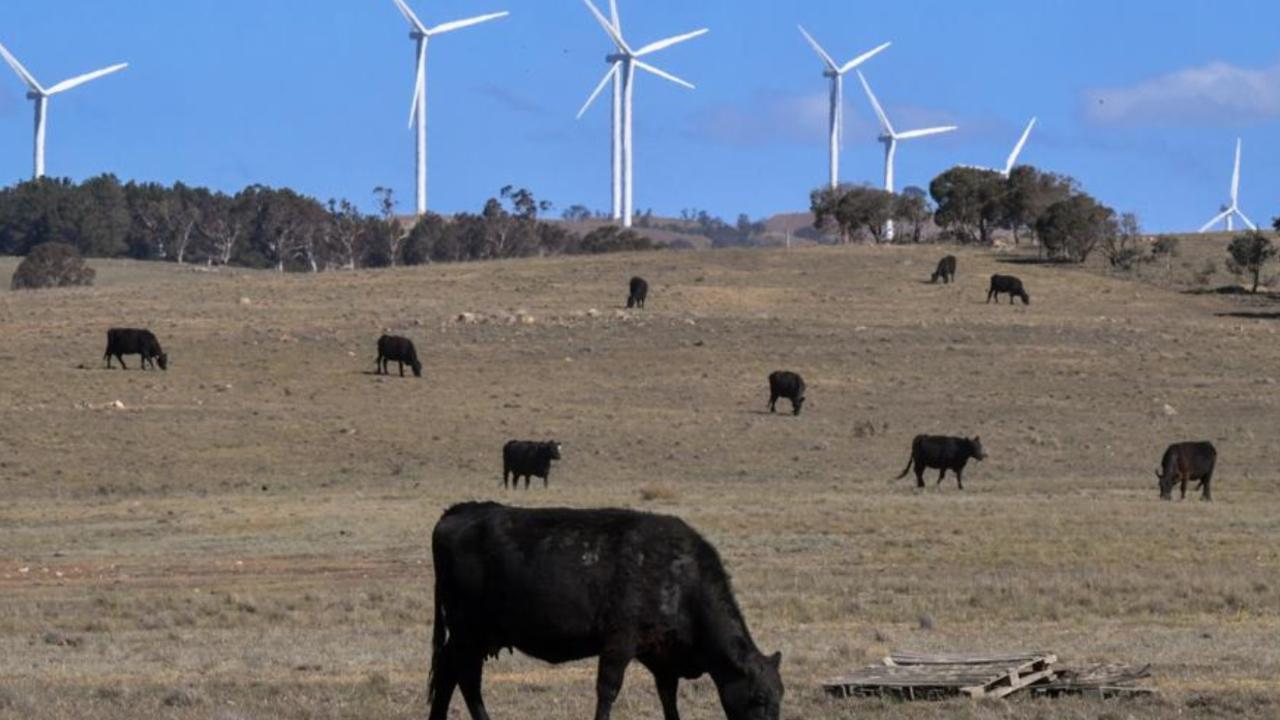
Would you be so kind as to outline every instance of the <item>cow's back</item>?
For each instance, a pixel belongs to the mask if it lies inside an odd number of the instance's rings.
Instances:
[[[512,646],[546,661],[561,662],[599,654],[602,641],[614,627],[640,622],[657,632],[684,635],[692,632],[689,605],[701,593],[707,551],[715,552],[694,530],[677,518],[623,510],[521,509],[490,503],[470,503],[450,508],[436,525],[432,539],[437,581],[437,604],[443,603],[449,632],[464,642],[479,644],[487,654]]]

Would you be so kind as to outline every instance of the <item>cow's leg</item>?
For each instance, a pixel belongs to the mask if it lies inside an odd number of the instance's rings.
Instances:
[[[1211,501],[1211,493],[1210,489],[1212,474],[1211,472],[1201,480],[1202,489],[1202,501]]]
[[[549,470],[547,474],[543,476],[544,484],[544,489],[548,488],[549,486]]]
[[[527,491],[530,486],[531,478],[531,474],[527,473],[524,476],[525,485],[524,486]]]
[[[771,392],[770,399],[768,405],[769,412],[771,413],[775,412],[776,404],[779,395]]]
[[[994,291],[995,290],[989,290],[986,300],[986,304],[990,304]]]
[[[679,678],[675,673],[654,672],[654,676],[658,694],[662,705],[664,720],[680,720],[677,705],[677,695]]]
[[[631,659],[631,653],[622,651],[615,648],[606,648],[602,653],[599,660],[597,683],[597,705],[595,720],[609,720],[612,706],[622,687],[626,668]]]
[[[397,360],[398,364],[399,374],[400,377],[404,377],[404,365],[402,361]]]
[[[959,490],[963,490],[962,473],[962,468],[957,468],[954,470],[956,477]]]
[[[458,664],[458,684],[470,713],[472,720],[490,720],[484,705],[481,690],[481,686],[483,663],[483,657],[461,659]]]
[[[450,644],[446,644],[433,656],[430,683],[430,701],[429,720],[447,720],[449,705],[458,682],[455,652]]]
[[[945,477],[946,472],[946,468],[944,467],[940,469],[939,476],[936,483],[939,487]]]
[[[914,469],[917,480],[917,488],[921,489],[925,488],[925,484],[923,480],[923,476],[925,468],[920,463],[916,463]]]
[[[116,357],[120,365],[122,370],[127,368],[122,354],[117,354]]]
[[[1181,477],[1180,492],[1180,500],[1185,500],[1189,478],[1189,473],[1182,473]]]

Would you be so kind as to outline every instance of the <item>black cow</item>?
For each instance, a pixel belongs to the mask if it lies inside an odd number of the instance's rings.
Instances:
[[[963,470],[970,458],[982,461],[987,457],[984,451],[979,437],[969,438],[942,436],[918,435],[913,439],[910,459],[906,467],[896,479],[904,478],[914,465],[918,488],[925,487],[923,476],[926,468],[936,468],[941,470],[936,484],[941,484],[947,470],[952,470],[956,477],[958,488],[963,490],[962,476]]]
[[[1006,293],[1010,295],[1010,304],[1014,304],[1014,297],[1020,297],[1025,305],[1030,305],[1029,295],[1025,290],[1020,279],[1013,276],[995,274],[991,276],[990,287],[987,297],[987,304],[994,298],[997,304],[999,303],[999,294]]]
[[[629,290],[629,294],[626,306],[628,309],[635,308],[644,308],[647,297],[648,289],[648,285],[647,281],[640,277],[636,276],[630,279]]]
[[[167,370],[167,355],[162,349],[156,337],[150,330],[131,328],[110,328],[107,333],[107,346],[103,356],[107,363],[108,369],[112,367],[111,360],[113,356],[117,359],[122,369],[127,369],[122,356],[136,354],[141,355],[141,369],[145,370],[149,362],[154,370],[157,364],[161,370]]]
[[[948,255],[940,260],[935,271],[931,277],[931,282],[935,283],[940,279],[944,280],[944,284],[948,284],[953,281],[956,271],[957,259],[952,255]]]
[[[677,695],[678,681],[711,674],[728,720],[778,720],[783,693],[779,653],[766,657],[753,642],[716,549],[679,518],[625,510],[523,509],[492,503],[465,503],[449,508],[434,528],[431,545],[435,571],[435,608],[429,688],[430,720],[445,720],[455,687],[460,689],[472,720],[488,720],[481,691],[483,663],[504,649],[518,649],[524,654],[556,664],[598,656],[596,720],[608,720],[628,665],[635,659],[653,673],[665,720],[678,720]]]
[[[1181,500],[1186,498],[1188,482],[1194,480],[1200,481],[1197,489],[1202,489],[1202,500],[1211,502],[1211,481],[1216,462],[1216,449],[1209,441],[1181,442],[1170,445],[1163,454],[1160,469],[1155,472],[1159,479],[1160,497],[1165,500],[1170,500],[1173,487],[1180,481],[1181,485]]]
[[[503,446],[503,476],[504,488],[508,487],[508,476],[510,475],[511,488],[516,489],[521,476],[525,477],[525,488],[528,489],[532,475],[544,479],[544,487],[548,486],[551,461],[561,459],[561,446],[559,442],[553,441],[536,442],[511,440]]]
[[[404,367],[407,363],[411,368],[415,377],[421,377],[422,371],[422,364],[419,360],[414,345],[411,340],[398,336],[392,336],[383,334],[379,339],[377,343],[378,356],[375,362],[378,374],[389,374],[388,365],[391,360],[398,363],[400,377],[404,377]]]
[[[793,372],[787,371],[775,371],[769,375],[770,399],[767,407],[771,413],[775,412],[776,403],[779,398],[786,398],[790,400],[793,407],[793,415],[799,415],[805,400],[805,383],[801,376]]]

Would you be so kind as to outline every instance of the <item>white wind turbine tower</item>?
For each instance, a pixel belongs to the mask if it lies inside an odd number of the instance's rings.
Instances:
[[[1204,233],[1216,224],[1225,220],[1227,232],[1233,231],[1233,219],[1238,216],[1249,229],[1256,230],[1256,226],[1239,208],[1238,202],[1240,178],[1241,148],[1241,141],[1238,137],[1235,154],[1235,161],[1231,187],[1230,206],[1217,215],[1203,226],[1199,232]]]
[[[858,76],[881,123],[883,133],[878,137],[885,147],[885,191],[894,192],[894,163],[898,141],[913,139],[955,131],[957,126],[946,126],[898,132],[893,127],[862,73],[858,70]],[[892,240],[894,236],[893,221],[889,220],[886,224],[886,239]]]
[[[802,26],[798,26],[801,33],[826,65],[824,76],[829,78],[831,86],[830,97],[830,165],[830,186],[833,190],[839,186],[839,157],[844,128],[843,115],[843,76],[863,63],[889,47],[892,43],[886,42],[842,65],[838,65],[834,60]]]
[[[693,85],[640,59],[651,54],[709,32],[706,28],[657,41],[633,50],[624,39],[615,0],[611,0],[611,18],[606,18],[590,0],[583,0],[588,9],[615,45],[615,51],[605,58],[611,66],[579,112],[579,118],[601,93],[610,81],[614,81],[614,111],[612,135],[613,141],[614,217],[620,215],[624,227],[631,227],[634,212],[633,199],[633,130],[632,126],[635,71],[638,68],[688,89],[695,89]],[[617,207],[620,199],[621,209]]]
[[[426,58],[429,41],[434,36],[507,16],[508,12],[503,11],[445,23],[429,28],[417,17],[403,0],[393,0],[411,27],[410,38],[416,42],[416,77],[409,123],[412,128],[416,120],[416,211],[419,216],[427,211],[427,166],[426,81]]]
[[[34,178],[42,178],[45,173],[45,146],[48,110],[48,102],[51,97],[127,67],[127,63],[115,65],[60,82],[46,89],[33,76],[6,48],[0,45],[0,54],[28,86],[27,98],[33,100],[35,107]]]

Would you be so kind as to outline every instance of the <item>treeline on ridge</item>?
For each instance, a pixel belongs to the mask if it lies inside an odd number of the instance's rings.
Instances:
[[[183,184],[121,183],[114,175],[101,175],[78,184],[66,179],[41,178],[0,189],[0,254],[25,255],[34,247],[51,242],[67,244],[88,257],[125,258],[277,269],[281,271],[317,271],[562,254],[584,254],[653,249],[654,243],[636,233],[608,225],[580,234],[539,218],[551,205],[536,199],[530,190],[506,187],[477,213],[462,213],[448,218],[428,213],[409,228],[395,213],[396,201],[390,189],[376,188],[380,212],[368,215],[346,200],[324,203],[291,190],[252,185],[233,195]]]

